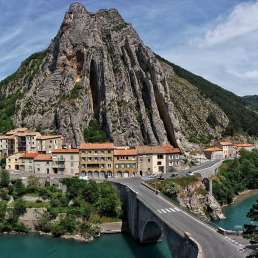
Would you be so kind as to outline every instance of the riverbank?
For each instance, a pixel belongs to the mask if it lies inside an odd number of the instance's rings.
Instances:
[[[86,237],[80,234],[66,234],[62,235],[59,237],[54,237],[51,233],[41,232],[43,231],[32,230],[27,233],[23,232],[9,231],[11,232],[2,232],[0,235],[18,235],[16,236],[25,235],[33,235],[44,236],[59,239],[57,238],[68,240],[73,240],[75,241],[87,243],[93,241],[102,235],[111,234],[118,234],[123,232],[122,229],[122,221],[118,221],[120,222],[112,222],[104,223],[100,224],[100,232],[97,237],[90,236],[90,235]]]

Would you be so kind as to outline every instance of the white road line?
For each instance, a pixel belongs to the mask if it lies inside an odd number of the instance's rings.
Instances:
[[[166,213],[168,212],[164,209],[162,209],[160,210],[164,213]]]
[[[176,207],[173,208],[177,211],[180,211],[180,209]]]
[[[168,209],[171,210],[173,212],[175,212],[175,209],[171,208]]]
[[[166,210],[165,208],[166,211],[170,213],[171,211],[171,210],[167,208]]]
[[[162,214],[162,211],[161,210],[157,210],[158,212]]]

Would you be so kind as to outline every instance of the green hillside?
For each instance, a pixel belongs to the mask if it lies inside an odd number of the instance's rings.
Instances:
[[[254,95],[252,96],[245,96],[242,98],[246,105],[252,110],[258,112],[258,95]]]
[[[170,62],[158,56],[161,61],[166,63],[171,66],[172,66],[175,72],[179,77],[183,78],[198,88],[203,95],[209,98],[220,107],[226,114],[230,120],[230,123],[224,135],[233,135],[237,133],[246,133],[253,136],[258,136],[258,115],[247,107],[244,99],[231,92],[226,90],[219,86],[215,84],[210,82],[202,77],[194,74],[186,70],[181,67]]]

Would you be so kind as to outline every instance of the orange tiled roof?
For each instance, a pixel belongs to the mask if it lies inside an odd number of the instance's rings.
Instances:
[[[90,150],[91,149],[114,149],[114,147],[113,143],[83,143],[80,145],[80,149]]]
[[[79,153],[79,149],[74,149],[68,148],[70,149],[54,149],[53,148],[52,153]]]
[[[12,135],[0,135],[0,139],[14,139],[14,136]]]
[[[46,140],[50,139],[63,138],[63,136],[61,135],[42,135],[38,137],[37,140]]]
[[[136,156],[137,154],[137,153],[136,149],[115,149],[114,152],[114,156]]]
[[[212,152],[223,151],[221,148],[217,147],[211,147],[204,150],[206,152]]]
[[[136,149],[138,154],[178,154],[176,153],[180,154],[181,152],[179,148],[175,148],[172,146],[168,144],[164,145],[158,146],[137,146]]]
[[[28,131],[28,128],[17,128],[12,130],[11,130],[6,133],[6,135],[15,134],[19,132],[22,133],[20,132],[24,132]]]
[[[36,161],[52,161],[52,159],[51,155],[44,154],[40,154],[38,155],[33,159]]]
[[[252,144],[245,143],[241,144],[234,144],[235,147],[240,148],[250,147],[254,147],[256,145]]]
[[[26,159],[33,159],[39,155],[39,153],[37,152],[25,152],[22,156],[21,158]]]
[[[226,141],[224,142],[220,142],[220,145],[225,146],[229,145],[233,145],[232,142],[227,141],[229,142]]]

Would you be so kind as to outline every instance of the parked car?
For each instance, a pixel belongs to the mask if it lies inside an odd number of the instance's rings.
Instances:
[[[172,178],[178,176],[180,174],[176,173],[172,173],[170,177]]]
[[[191,171],[189,171],[188,173],[187,171],[187,176],[193,176],[195,174]]]

